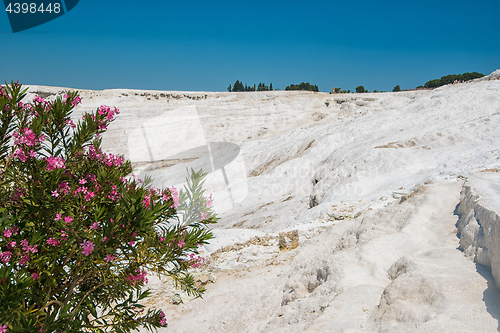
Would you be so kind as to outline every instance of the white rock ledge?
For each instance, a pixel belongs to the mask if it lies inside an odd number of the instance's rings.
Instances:
[[[495,281],[496,287],[500,290],[500,173],[496,172],[485,172],[470,176],[467,180],[462,189],[460,202],[456,212],[460,217],[457,223],[458,235],[460,239],[460,250],[464,251],[466,256],[473,258],[474,262],[486,266],[491,267],[492,275]]]

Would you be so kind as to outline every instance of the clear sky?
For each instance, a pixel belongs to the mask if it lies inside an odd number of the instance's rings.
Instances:
[[[238,80],[251,85],[261,82],[282,89],[292,83],[308,82],[318,85],[320,91],[331,91],[332,87],[354,90],[359,84],[370,90],[391,90],[396,84],[408,90],[443,75],[477,71],[487,75],[500,67],[500,0],[453,1],[429,0],[408,1],[404,0],[310,1],[241,0],[225,1],[176,1],[80,0],[79,4],[67,14],[40,26],[13,34],[6,13],[0,14],[0,81],[18,80],[22,83],[69,87],[79,89],[99,89],[118,88],[197,91],[226,91],[228,85]]]

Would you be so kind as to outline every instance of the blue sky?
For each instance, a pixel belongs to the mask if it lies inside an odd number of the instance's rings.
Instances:
[[[18,80],[22,83],[69,87],[79,89],[98,89],[119,88],[200,91],[223,91],[237,80],[248,84],[273,83],[273,87],[283,89],[291,83],[309,82],[317,85],[321,91],[330,91],[333,86],[353,91],[359,84],[370,90],[391,90],[397,83],[404,89],[410,89],[444,75],[475,71],[487,74],[500,68],[500,0],[459,1],[403,1],[272,1],[148,1],[80,0],[79,4],[68,13],[50,22],[22,32],[12,33],[6,13],[0,14],[0,38],[2,42],[0,80]]]

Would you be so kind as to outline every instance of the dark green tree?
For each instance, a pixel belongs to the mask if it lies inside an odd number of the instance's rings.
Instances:
[[[435,80],[431,80],[425,83],[424,87],[427,88],[435,88],[441,86],[441,80],[439,79],[433,79]]]
[[[307,83],[303,82],[298,85],[292,84],[291,85],[286,87],[285,90],[299,90],[314,91],[318,92],[319,90],[317,85],[311,85],[308,81]]]
[[[244,91],[244,87],[242,83],[237,80],[236,81],[233,86],[233,90],[231,91],[236,92],[242,92]]]
[[[269,89],[271,91],[273,91],[273,87],[271,82],[270,84]]]
[[[356,92],[359,93],[364,93],[366,91],[363,85],[362,87],[361,85],[357,87],[356,88]]]
[[[401,90],[400,86],[398,85],[397,85],[393,88],[393,92],[400,92]]]

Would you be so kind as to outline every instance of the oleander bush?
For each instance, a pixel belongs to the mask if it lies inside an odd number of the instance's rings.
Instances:
[[[120,111],[103,105],[92,114],[86,113],[76,126],[71,119],[72,110],[81,101],[77,92],[71,92],[47,102],[37,95],[32,103],[22,104],[27,90],[16,82],[0,87],[0,332],[127,332],[142,327],[152,331],[167,325],[165,315],[159,309],[147,309],[141,304],[149,295],[146,285],[148,273],[170,277],[190,295],[201,296],[204,290],[195,287],[193,278],[188,272],[189,267],[195,267],[200,264],[197,248],[214,237],[207,225],[218,220],[212,208],[212,199],[205,197],[202,187],[205,174],[201,171],[191,171],[186,187],[178,193],[175,188],[157,189],[150,186],[150,179],[143,182],[129,176],[132,170],[131,163],[122,157],[104,153],[101,149],[101,135]]]

